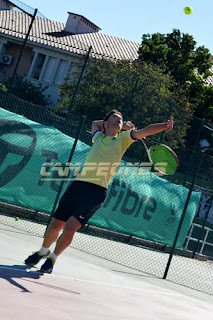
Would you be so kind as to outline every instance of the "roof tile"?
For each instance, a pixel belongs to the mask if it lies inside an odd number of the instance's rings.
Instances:
[[[58,48],[62,50],[65,50],[71,53],[86,54],[90,46],[92,46],[93,55],[97,57],[103,56],[112,58],[113,59],[136,59],[138,56],[138,49],[141,44],[130,41],[107,35],[95,32],[93,33],[78,34],[74,35],[68,34],[64,31],[65,24],[47,19],[46,18],[36,17],[30,34],[30,41],[42,44],[47,44],[48,46]],[[0,33],[22,39],[24,38],[28,30],[31,20],[31,19],[27,14],[13,10],[0,10]]]

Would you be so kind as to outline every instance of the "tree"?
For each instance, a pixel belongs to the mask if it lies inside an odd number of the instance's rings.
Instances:
[[[29,80],[23,77],[17,75],[14,79],[13,84],[10,90],[10,93],[20,98],[33,104],[39,105],[47,107],[50,103],[49,99],[49,95],[47,98],[44,94],[45,90],[46,91],[47,87],[43,88],[41,84],[35,85]],[[9,78],[5,83],[6,87],[9,87],[11,82],[11,78]]]
[[[172,107],[172,113],[175,117],[176,121],[176,130],[169,135],[170,145],[175,146],[183,143],[189,117],[183,117],[181,114],[190,110],[188,102],[181,89],[177,88],[171,92],[169,89],[172,82],[171,78],[168,74],[164,74],[162,70],[156,66],[152,66],[140,61],[115,61],[91,59],[79,87],[72,110],[69,109],[73,94],[80,74],[81,66],[77,65],[73,71],[71,80],[67,79],[61,86],[59,92],[60,97],[57,110],[67,110],[78,115],[84,114],[92,120],[102,118],[109,111],[114,108],[118,109],[126,116],[126,120],[130,119],[139,127],[143,127],[151,123],[165,121],[171,105],[171,101],[179,101]],[[134,97],[130,102],[137,78],[138,83]],[[160,139],[158,134],[157,139]]]
[[[142,39],[142,43],[139,49],[139,60],[159,66],[164,72],[169,74],[174,78],[173,89],[170,85],[170,90],[174,89],[178,86],[182,87],[190,103],[192,103],[195,107],[195,115],[199,117],[205,117],[206,120],[213,121],[213,115],[212,111],[213,103],[213,86],[206,83],[206,79],[213,74],[210,70],[212,64],[210,51],[203,46],[197,48],[195,47],[196,43],[191,35],[187,34],[181,34],[180,30],[174,29],[172,33],[165,35],[158,33],[152,35],[148,34],[143,35]]]

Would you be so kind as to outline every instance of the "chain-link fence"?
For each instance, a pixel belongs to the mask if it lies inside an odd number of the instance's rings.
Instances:
[[[109,186],[107,197],[104,204],[81,230],[75,235],[72,246],[78,249],[147,273],[208,293],[213,295],[212,276],[213,244],[213,206],[212,202],[213,160],[212,147],[204,143],[212,133],[212,126],[193,116],[174,103],[162,98],[159,103],[157,112],[138,120],[137,127],[145,126],[151,123],[163,122],[172,114],[175,119],[174,130],[169,134],[157,134],[151,139],[170,145],[175,151],[179,159],[179,166],[175,174],[170,176],[160,175],[152,168],[143,145],[140,141],[134,142],[123,156],[123,160]],[[74,114],[56,113],[45,108],[28,103],[0,89],[0,213],[0,222],[38,235],[42,237],[61,196],[70,182],[81,169],[91,145],[91,121],[88,113],[86,118]],[[19,221],[13,219],[19,216]]]

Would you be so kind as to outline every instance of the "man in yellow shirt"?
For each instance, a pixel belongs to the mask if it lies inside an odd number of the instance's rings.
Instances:
[[[39,271],[52,274],[53,267],[55,262],[58,257],[71,243],[75,232],[83,226],[92,216],[103,203],[107,194],[107,187],[121,160],[124,153],[133,142],[148,136],[166,130],[167,132],[173,129],[173,118],[164,123],[152,124],[143,129],[137,130],[131,122],[124,123],[121,112],[113,110],[102,120],[95,120],[92,124],[92,137],[93,145],[87,156],[86,161],[82,170],[67,189],[61,199],[46,232],[41,249],[28,257],[25,261],[25,264],[32,266],[37,264],[42,258],[47,258]],[[49,247],[56,241],[55,251],[51,254]],[[59,238],[59,233],[63,228],[63,231]]]

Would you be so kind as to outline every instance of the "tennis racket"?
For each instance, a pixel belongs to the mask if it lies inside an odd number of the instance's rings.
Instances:
[[[155,169],[164,175],[173,175],[176,171],[179,165],[179,161],[177,156],[175,152],[169,147],[163,144],[157,143],[149,140],[145,138],[140,139],[143,143],[149,159],[150,161],[153,165]],[[147,147],[147,143],[151,144],[151,147]]]

